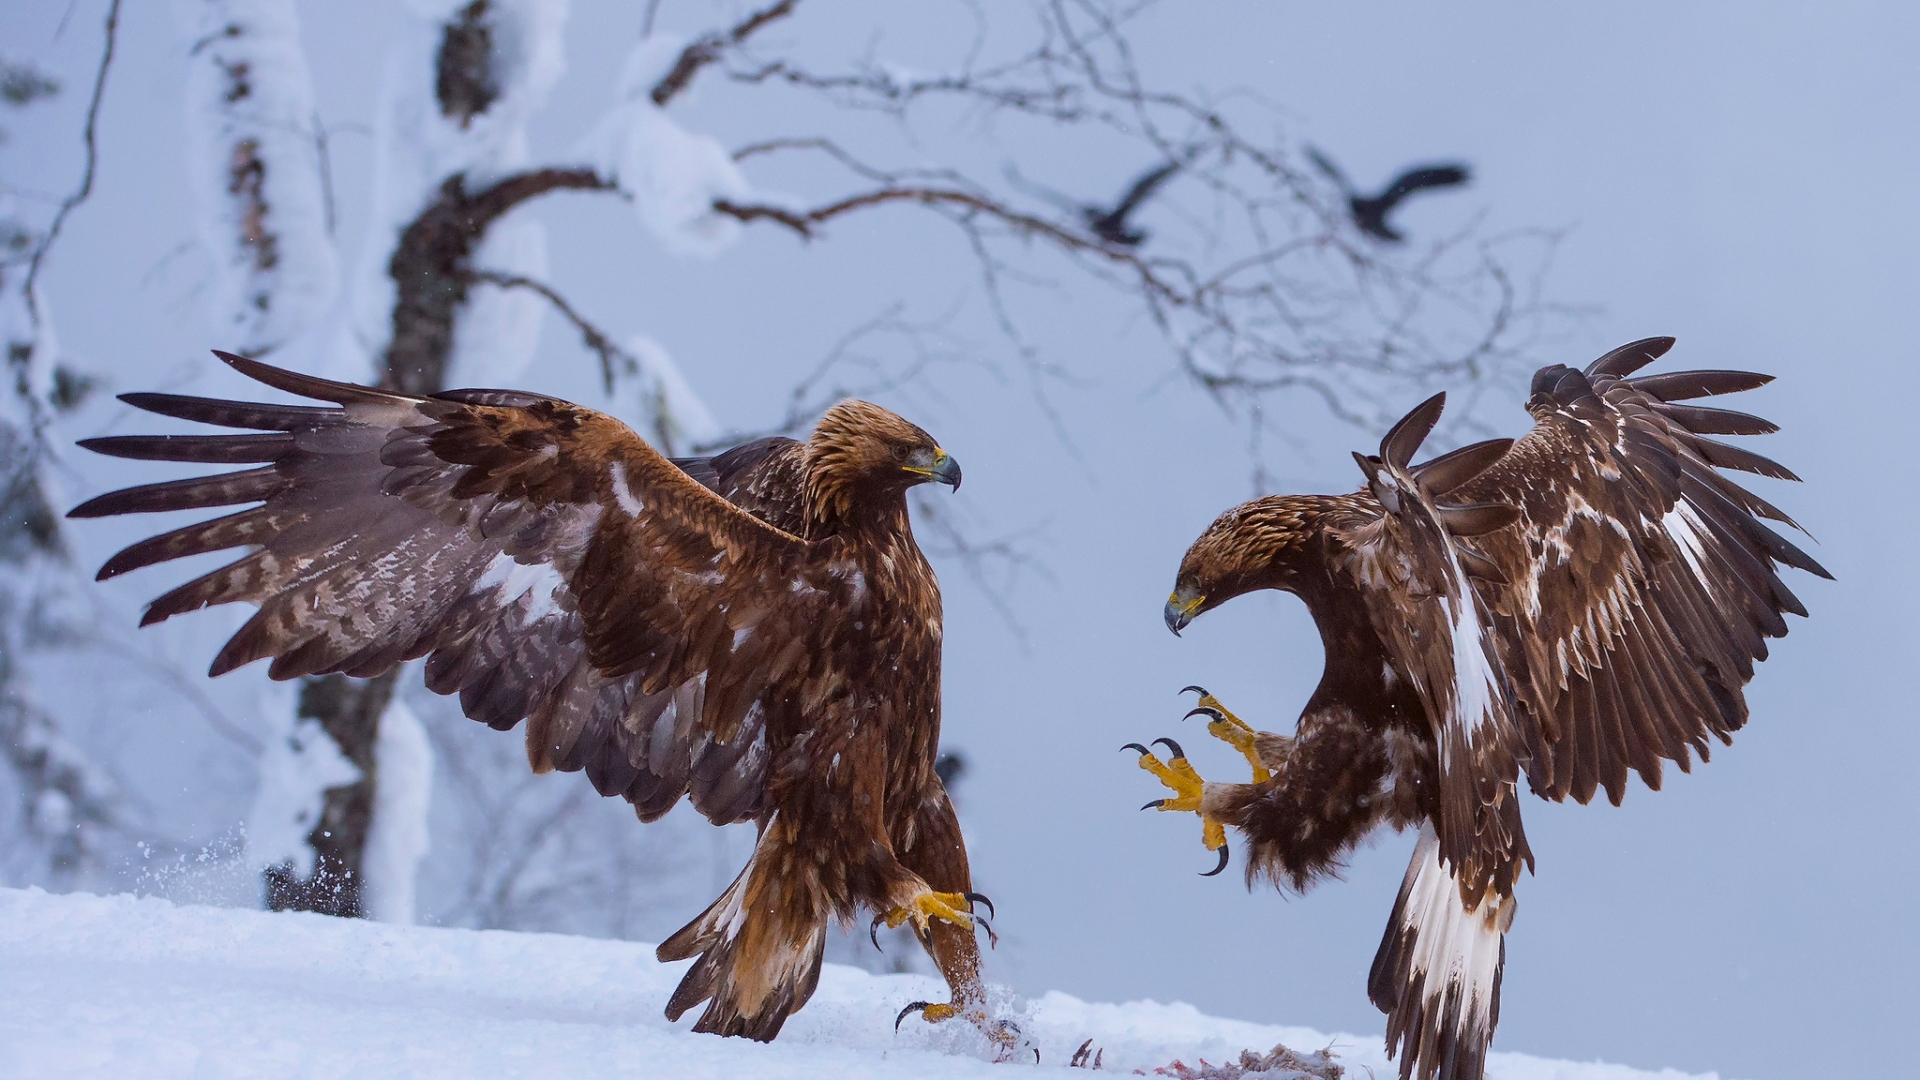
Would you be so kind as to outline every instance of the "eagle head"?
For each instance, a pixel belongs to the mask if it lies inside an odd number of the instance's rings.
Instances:
[[[1239,505],[1216,519],[1185,554],[1164,612],[1168,628],[1177,634],[1197,616],[1243,594],[1265,588],[1289,589],[1295,567],[1288,557],[1310,533],[1310,514],[1316,509],[1312,497],[1272,496]]]
[[[928,481],[948,484],[957,491],[962,476],[959,464],[927,432],[886,408],[850,398],[835,405],[823,415],[808,441],[809,480],[817,507],[835,515],[844,515],[859,501],[903,493],[908,488]]]

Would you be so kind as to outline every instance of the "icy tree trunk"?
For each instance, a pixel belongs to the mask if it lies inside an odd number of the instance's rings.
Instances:
[[[363,916],[364,852],[373,817],[377,768],[376,748],[382,716],[392,701],[398,668],[369,681],[333,676],[305,681],[299,691],[296,718],[316,721],[360,775],[356,782],[326,789],[318,820],[305,840],[315,854],[311,872],[304,875],[290,863],[273,866],[266,871],[268,907],[273,910],[303,910],[350,917]]]
[[[62,733],[60,721],[31,676],[29,654],[76,646],[91,628],[72,600],[86,584],[71,561],[56,508],[61,501],[54,426],[59,414],[80,405],[93,383],[56,364],[61,356],[51,314],[33,279],[64,214],[85,200],[93,182],[93,148],[90,141],[83,181],[50,217],[27,210],[32,201],[0,197],[0,246],[0,356],[5,363],[0,383],[0,762],[0,795],[17,801],[17,816],[0,810],[6,833],[18,833],[0,840],[0,880],[70,886],[81,881],[80,872],[94,861],[96,833],[115,825],[120,796],[111,781]],[[9,89],[0,104],[17,110],[59,93],[59,84],[30,65],[0,62],[0,74]],[[116,15],[108,26],[109,48]]]
[[[469,193],[467,176],[519,165],[524,158],[524,123],[558,70],[559,21],[565,8],[536,0],[477,0],[461,6],[415,2],[415,12],[427,16],[425,40],[403,44],[389,75],[376,215],[386,218],[392,253],[384,269],[392,288],[388,331],[376,378],[380,386],[416,395],[444,390],[459,349],[455,330],[466,319],[487,315],[488,337],[513,339],[518,351],[530,357],[538,310],[529,332],[499,332],[516,312],[474,311],[472,273],[475,254],[501,216],[523,201],[555,189],[608,187],[588,170],[537,170],[512,174]],[[431,754],[418,722],[395,697],[399,668],[368,681],[332,675],[302,681],[298,713],[323,728],[358,772],[356,782],[329,790],[308,841],[316,855],[311,875],[302,877],[286,866],[269,874],[270,905],[401,922],[412,921],[412,876],[425,847],[426,788],[431,778]],[[544,270],[544,238],[535,225],[512,245],[522,258],[505,260],[515,270]],[[429,45],[431,65],[423,71],[417,46]],[[524,310],[538,300],[516,297],[507,306]]]

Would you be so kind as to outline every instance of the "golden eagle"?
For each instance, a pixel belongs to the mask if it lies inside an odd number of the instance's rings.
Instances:
[[[1164,617],[1176,634],[1196,616],[1250,590],[1280,589],[1302,597],[1321,632],[1327,662],[1291,737],[1254,731],[1203,690],[1197,713],[1253,763],[1254,784],[1203,783],[1174,742],[1167,763],[1140,747],[1141,763],[1177,793],[1153,806],[1202,815],[1204,843],[1226,862],[1224,826],[1239,828],[1249,844],[1247,873],[1299,891],[1338,868],[1340,858],[1380,823],[1422,831],[1370,974],[1369,997],[1388,1016],[1387,1039],[1406,1079],[1478,1080],[1498,1017],[1500,981],[1519,868],[1533,862],[1520,822],[1519,773],[1539,797],[1587,803],[1600,788],[1618,805],[1631,768],[1658,790],[1663,758],[1685,769],[1747,721],[1743,689],[1771,638],[1788,632],[1782,613],[1807,614],[1775,572],[1782,563],[1828,578],[1826,570],[1759,520],[1795,522],[1717,470],[1797,479],[1773,461],[1705,436],[1774,432],[1776,426],[1753,415],[1677,402],[1760,387],[1771,377],[1734,371],[1686,371],[1631,377],[1670,348],[1672,338],[1648,338],[1611,351],[1583,371],[1552,365],[1535,374],[1528,409],[1537,425],[1521,440],[1489,440],[1413,466],[1411,458],[1442,413],[1444,394],[1424,402],[1388,431],[1376,456],[1357,456],[1367,484],[1352,496],[1267,496],[1219,517],[1185,554]]]
[[[72,510],[75,517],[260,504],[136,543],[106,562],[100,579],[182,556],[247,547],[244,557],[160,596],[147,610],[142,625],[218,603],[249,602],[259,609],[214,658],[212,676],[266,657],[276,680],[335,672],[367,678],[424,655],[427,686],[459,697],[465,715],[505,731],[524,721],[533,770],[584,771],[600,794],[624,796],[648,822],[685,797],[715,824],[754,820],[760,835],[753,857],[721,898],[658,948],[663,961],[698,956],[666,1007],[670,1020],[706,1000],[696,1030],[770,1040],[816,988],[828,924],[869,908],[891,925],[911,923],[951,985],[952,1002],[924,1008],[927,1020],[984,1015],[967,858],[952,807],[934,769],[940,726],[941,601],[936,579],[910,532],[905,491],[928,480],[959,487],[960,467],[924,430],[875,405],[846,400],[825,413],[808,440],[761,439],[712,458],[670,462],[616,419],[564,401],[517,391],[463,390],[421,397],[320,380],[221,352],[222,360],[258,382],[336,407],[260,404],[158,394],[125,394],[127,403],[154,413],[258,434],[108,437],[81,445],[117,457],[258,467],[113,491]]]

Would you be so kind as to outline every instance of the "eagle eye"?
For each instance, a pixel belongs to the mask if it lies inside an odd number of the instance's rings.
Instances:
[[[910,451],[905,445],[896,443],[891,447],[892,455],[896,461],[906,461]]]

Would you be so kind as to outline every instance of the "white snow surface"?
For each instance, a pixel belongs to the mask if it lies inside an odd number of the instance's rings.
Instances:
[[[1350,1078],[1397,1076],[1375,1037],[1357,1037],[1211,1018],[1184,1004],[1093,1004],[1054,992],[1010,1011],[1031,1045],[997,1066],[990,1046],[962,1024],[930,1026],[910,1018],[895,1034],[893,1016],[907,1001],[944,997],[944,986],[922,975],[881,976],[828,964],[814,998],[770,1045],[691,1033],[693,1014],[670,1025],[660,1011],[686,964],[657,964],[651,945],[556,935],[393,926],[307,914],[180,906],[159,899],[0,889],[0,1074],[12,1078],[220,1078],[353,1076],[357,1079],[457,1077],[712,1077],[954,1078],[1000,1076],[1017,1067],[1062,1068],[1083,1039],[1103,1048],[1105,1069],[1119,1072],[1234,1060],[1241,1049],[1269,1050],[1277,1043],[1308,1051],[1331,1045]],[[1495,1053],[1487,1070],[1493,1080],[1691,1080],[1685,1075]]]

